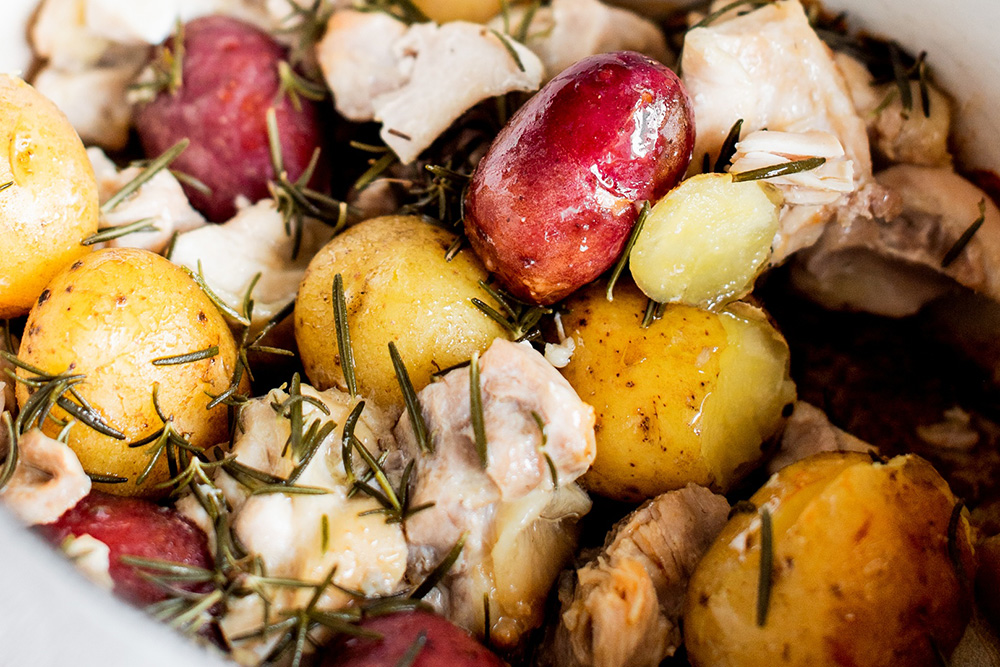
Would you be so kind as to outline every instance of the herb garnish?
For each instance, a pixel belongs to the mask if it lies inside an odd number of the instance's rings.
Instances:
[[[334,278],[333,287],[333,306],[339,359],[349,394],[353,398],[357,396],[357,391],[354,356],[347,317],[347,308],[342,276],[339,272]]]
[[[486,469],[488,463],[487,442],[485,430],[485,423],[481,391],[479,365],[479,356],[478,351],[473,354],[471,359],[469,376],[470,380],[470,417],[474,434],[476,451],[482,468]]]
[[[202,350],[184,354],[153,359],[151,363],[156,366],[177,365],[189,363],[214,357],[218,355],[219,351],[218,345],[213,345]]]
[[[606,294],[606,297],[609,302],[613,301],[613,290],[620,276],[629,260],[630,254],[640,234],[649,215],[651,208],[648,201],[644,201],[639,214],[622,252],[615,265],[609,278]]]
[[[422,413],[419,401],[404,363],[394,342],[390,341],[388,345],[394,369],[403,397],[407,413],[418,445],[421,451],[425,453],[433,453],[433,445],[428,436],[427,428]]]
[[[648,299],[646,305],[644,313],[640,323],[640,328],[645,329],[649,327],[655,321],[661,319],[665,310],[667,304],[662,302],[657,302],[652,299]]]
[[[978,231],[985,221],[985,199],[981,199],[978,205],[979,211],[979,215],[976,219],[962,234],[945,254],[941,262],[941,267],[946,268],[954,262],[962,252]]]
[[[553,314],[555,308],[534,305],[518,300],[503,290],[492,287],[483,281],[479,281],[480,287],[501,306],[503,314],[476,297],[471,298],[471,302],[485,314],[507,330],[515,342],[526,340],[537,340],[542,336],[538,326],[543,316]]]
[[[961,551],[959,547],[958,536],[958,530],[964,505],[963,501],[958,501],[953,508],[950,517],[947,532],[947,543],[948,553],[954,567],[960,585],[963,589],[967,589],[970,584],[970,579],[961,558]]]
[[[421,599],[427,595],[443,578],[448,572],[457,560],[463,550],[465,542],[468,536],[468,532],[463,532],[455,544],[445,557],[411,593],[409,597],[412,599]]]
[[[107,214],[114,210],[120,203],[134,193],[159,172],[167,167],[191,144],[189,139],[183,138],[159,156],[146,164],[139,173],[103,204],[99,207],[102,214]]]
[[[760,559],[758,583],[757,610],[756,622],[759,627],[763,627],[766,623],[771,593],[773,570],[773,534],[771,514],[767,507],[762,507],[760,511],[761,531]]]
[[[755,8],[770,4],[774,0],[735,0],[735,1],[707,15],[702,19],[691,27],[692,29],[705,27],[713,23],[719,18],[730,11],[741,6],[748,6]]]
[[[740,118],[734,124],[729,131],[721,146],[720,151],[712,171],[715,173],[724,173],[726,168],[732,160],[736,152],[736,145],[740,139],[740,135],[744,119]]]
[[[731,173],[733,183],[766,179],[809,171],[817,168],[826,163],[825,157],[812,157],[742,172]]]
[[[82,240],[81,245],[88,246],[117,239],[133,233],[146,232],[154,232],[160,229],[151,223],[155,218],[147,217],[128,224],[117,226],[100,228],[96,233]]]
[[[2,192],[11,187],[14,186],[15,182],[13,180],[0,184],[0,192]]]
[[[422,651],[427,641],[427,634],[426,630],[421,630],[416,638],[397,663],[396,667],[412,667],[418,657]]]
[[[0,492],[8,484],[15,471],[18,458],[18,435],[15,430],[10,411],[6,410],[0,416],[0,420],[7,436],[8,447],[3,464],[0,468]]]

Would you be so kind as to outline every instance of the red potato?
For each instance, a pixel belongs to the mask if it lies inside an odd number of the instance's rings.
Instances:
[[[150,501],[135,498],[114,496],[93,490],[74,507],[65,513],[54,523],[38,527],[39,532],[53,544],[59,545],[69,536],[78,537],[87,534],[109,546],[109,573],[114,585],[114,594],[139,606],[145,606],[165,599],[167,595],[164,589],[140,575],[136,568],[120,561],[120,557],[128,555],[211,569],[212,563],[205,533],[173,509],[161,507]]]
[[[487,266],[516,297],[540,304],[553,303],[597,277],[615,263],[627,241],[638,214],[637,202],[661,198],[683,175],[691,159],[694,141],[694,124],[691,103],[681,81],[666,67],[633,51],[590,56],[564,71],[525,104],[502,130],[474,174],[465,203],[465,229],[472,246]]]
[[[361,627],[382,634],[382,639],[353,638],[341,645],[334,646],[327,650],[325,657],[320,663],[321,667],[391,667],[403,663],[404,657],[416,657],[408,664],[414,667],[503,667],[505,663],[464,630],[439,615],[423,611],[412,611],[371,618],[364,621]]]
[[[211,189],[210,195],[185,185],[185,190],[192,204],[210,220],[217,222],[228,220],[235,212],[234,200],[239,194],[254,202],[268,196],[267,183],[275,177],[269,150],[266,114],[269,107],[275,108],[285,170],[293,181],[304,171],[322,138],[316,105],[300,95],[298,111],[288,96],[280,94],[279,62],[287,58],[284,48],[265,33],[250,24],[229,17],[210,16],[193,20],[184,26],[182,84],[176,92],[163,91],[150,103],[138,107],[135,120],[144,151],[151,157],[158,156],[182,139],[189,138],[190,144],[171,166],[200,180]]]

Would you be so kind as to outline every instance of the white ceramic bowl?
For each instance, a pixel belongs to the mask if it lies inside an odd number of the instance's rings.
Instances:
[[[165,666],[207,667],[224,664],[103,593],[78,576],[69,564],[0,510],[0,665],[107,667],[156,667]],[[1000,172],[1000,45],[995,38],[995,26],[1000,23],[1000,3],[995,0],[826,0],[827,8],[847,11],[855,25],[875,33],[893,37],[912,53],[926,50],[936,78],[957,102],[957,143],[961,164],[968,168],[985,168]],[[24,71],[30,53],[24,42],[24,26],[37,0],[0,0],[4,12],[0,25],[0,71]],[[685,3],[650,0],[621,0],[621,4],[646,7],[654,11]],[[160,0],[131,0],[154,3]]]

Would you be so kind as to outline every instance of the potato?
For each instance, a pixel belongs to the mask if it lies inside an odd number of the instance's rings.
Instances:
[[[431,19],[438,23],[458,20],[462,20],[482,23],[499,14],[501,9],[501,0],[414,0],[414,4]]]
[[[733,304],[729,310],[716,313],[680,305],[666,306],[663,317],[644,330],[640,326],[647,300],[632,284],[618,284],[613,302],[607,302],[603,285],[594,284],[566,302],[569,312],[563,319],[566,332],[576,340],[575,354],[563,373],[582,399],[595,408],[597,453],[593,466],[583,479],[584,485],[597,493],[622,500],[639,501],[693,482],[726,492],[762,454],[761,445],[781,428],[783,408],[795,399],[795,389],[788,375],[789,352],[783,339],[758,310],[745,304]]]
[[[752,290],[754,281],[771,255],[771,246],[777,230],[782,195],[772,186],[758,181],[734,182],[730,174],[712,174],[695,175],[672,190],[652,208],[630,254],[629,262],[632,275],[639,288],[654,301],[711,307],[740,298]]]
[[[771,516],[772,554],[768,605],[763,620],[758,609],[763,518],[759,512],[739,513],[729,521],[695,570],[686,597],[684,624],[688,656],[694,666],[856,665],[905,667],[940,664],[936,652],[949,655],[960,639],[970,614],[970,584],[974,566],[969,525],[963,512],[952,531],[948,530],[956,500],[945,482],[927,462],[913,455],[898,457],[882,465],[859,453],[824,453],[801,461],[778,472],[750,500],[758,508],[767,508]]]
[[[449,263],[444,256],[456,236],[415,216],[387,216],[364,221],[334,238],[312,260],[301,283],[295,310],[295,335],[305,371],[312,384],[321,390],[334,386],[346,388],[339,355],[332,298],[335,274],[342,274],[359,391],[384,406],[402,405],[402,397],[387,347],[391,340],[396,344],[416,390],[428,385],[434,372],[468,360],[475,351],[484,351],[495,338],[505,336],[505,330],[470,303],[473,296],[498,308],[477,282],[487,278],[485,270],[470,251],[459,252]]]
[[[98,230],[98,190],[93,170],[82,143],[67,119],[55,105],[19,78],[0,73],[0,187],[6,186],[0,193],[0,237],[5,240],[0,246],[0,319],[26,315],[35,300],[55,274],[90,250],[79,243]]]
[[[52,374],[68,373],[86,376],[75,389],[107,423],[125,435],[119,440],[78,422],[70,429],[68,442],[87,472],[126,478],[125,484],[95,484],[98,489],[115,494],[153,496],[166,492],[154,487],[169,478],[167,456],[161,455],[151,473],[140,486],[138,478],[153,457],[154,445],[131,448],[127,445],[159,431],[164,425],[154,409],[153,388],[158,385],[158,404],[174,430],[187,435],[191,444],[198,449],[228,441],[228,410],[224,405],[208,410],[209,394],[218,395],[230,385],[236,361],[236,344],[226,322],[203,291],[180,267],[157,255],[144,250],[117,248],[98,251],[70,265],[41,293],[27,320],[18,355],[23,362]],[[154,365],[154,360],[206,350],[216,345],[219,353],[206,359],[167,365]],[[16,394],[22,410],[30,396],[29,387],[20,382]],[[45,431],[52,435],[59,433],[58,425],[48,421]],[[66,413],[56,408],[54,416],[65,419]]]
[[[193,205],[211,221],[224,222],[236,214],[235,199],[242,196],[253,202],[269,196],[268,182],[275,178],[268,141],[266,115],[269,108],[274,107],[284,166],[292,182],[302,174],[322,139],[317,104],[301,96],[296,103],[281,90],[278,63],[289,58],[283,46],[257,27],[229,16],[200,17],[184,25],[184,48],[182,82],[176,92],[161,91],[154,100],[136,108],[135,121],[144,151],[150,157],[157,157],[185,137],[192,143],[172,164],[173,168],[197,178],[210,188],[209,194],[185,183],[185,191]]]
[[[380,639],[361,637],[350,638],[342,646],[335,643],[319,662],[320,667],[369,667],[397,665],[411,665],[415,667],[501,667],[506,664],[463,629],[437,614],[421,610],[417,610],[372,617],[364,620],[360,627],[381,635]]]
[[[679,79],[663,65],[633,51],[590,56],[564,71],[527,102],[501,131],[473,175],[465,203],[465,225],[468,239],[485,264],[517,298],[546,305],[558,301],[610,268],[620,255],[637,218],[637,202],[661,198],[684,173],[692,155],[694,128],[691,103]]]

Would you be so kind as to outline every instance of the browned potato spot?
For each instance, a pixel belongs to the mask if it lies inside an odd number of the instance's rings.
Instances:
[[[158,387],[157,402],[172,429],[187,436],[193,446],[200,449],[229,440],[227,407],[223,405],[207,410],[208,403],[231,384],[237,347],[227,324],[208,297],[180,267],[148,251],[121,248],[98,251],[70,265],[44,289],[29,315],[18,355],[24,362],[52,374],[67,373],[86,376],[74,389],[125,439],[115,439],[78,422],[70,428],[68,443],[78,455],[86,472],[128,478],[125,484],[96,485],[101,490],[121,495],[157,495],[167,492],[155,486],[168,478],[167,454],[164,449],[145,481],[138,485],[139,476],[155,456],[155,443],[135,448],[127,446],[162,429],[164,424],[154,409],[153,392]],[[183,363],[156,365],[153,361],[214,348],[218,350],[212,357]],[[18,404],[23,408],[31,395],[26,385],[18,383]],[[50,421],[45,429],[53,436],[60,430]],[[68,414],[56,408],[53,416],[65,420]]]
[[[94,173],[81,141],[70,123],[54,104],[21,79],[0,73],[0,183],[0,272],[0,319],[24,315],[53,276],[67,265],[90,251],[79,243],[98,229],[98,194]]]
[[[333,285],[336,274],[342,275],[359,391],[382,405],[403,404],[387,345],[394,340],[417,391],[428,384],[434,372],[468,360],[475,351],[484,351],[495,338],[504,336],[506,331],[472,304],[473,296],[498,307],[477,283],[488,275],[474,254],[464,249],[449,262],[444,258],[456,235],[413,216],[386,216],[365,221],[334,238],[313,258],[301,283],[295,310],[295,335],[305,371],[312,384],[321,390],[334,386],[345,388],[339,354],[333,307]]]
[[[969,617],[974,562],[969,525],[964,515],[951,522],[956,500],[944,480],[926,461],[910,454],[879,464],[863,453],[829,453],[816,455],[780,470],[750,500],[760,510],[735,515],[710,548],[693,575],[686,599],[684,626],[689,658],[694,666],[856,665],[900,667],[937,664],[937,650],[947,657],[959,641]],[[763,528],[763,508],[772,516],[771,585],[760,585]],[[769,602],[759,610],[759,598],[769,593]]]

